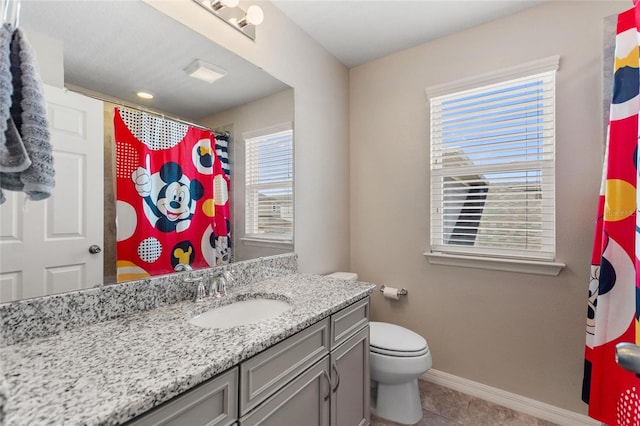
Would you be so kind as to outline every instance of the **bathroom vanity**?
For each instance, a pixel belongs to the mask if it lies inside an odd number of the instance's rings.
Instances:
[[[229,425],[237,421],[239,425],[367,425],[369,420],[369,339],[368,326],[369,298],[367,297],[318,322],[212,379],[135,419],[127,424],[132,426],[163,425]]]
[[[50,336],[25,339],[0,348],[0,355],[8,389],[5,422],[10,425],[69,424],[213,424],[217,425],[294,424],[366,424],[369,416],[368,319],[369,297],[375,285],[295,273],[263,279],[232,287],[225,298],[199,303],[189,299],[97,323],[70,328]],[[257,323],[223,329],[198,327],[187,322],[195,315],[226,304],[257,297],[284,300],[292,308],[275,317]],[[36,327],[39,321],[11,318],[12,313],[0,306],[5,324],[32,321],[28,328]],[[30,310],[32,316],[44,309],[39,306]],[[83,294],[85,302],[92,298]]]

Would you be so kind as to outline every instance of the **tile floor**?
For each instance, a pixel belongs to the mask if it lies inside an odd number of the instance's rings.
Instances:
[[[556,424],[527,415],[465,394],[451,389],[421,380],[419,380],[420,393],[423,411],[423,417],[417,426],[458,426],[462,425],[469,426],[552,426]],[[372,416],[370,426],[397,426],[398,424],[390,421]]]

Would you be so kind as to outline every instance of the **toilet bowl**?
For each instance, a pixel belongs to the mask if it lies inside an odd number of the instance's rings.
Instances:
[[[413,424],[418,422],[423,416],[418,385],[418,377],[432,367],[432,358],[426,340],[412,331],[397,325],[379,322],[370,322],[370,371],[373,391],[372,410],[373,414],[386,419],[405,424]]]
[[[379,417],[403,424],[415,424],[422,418],[422,409],[418,386],[418,377],[432,367],[432,358],[426,339],[412,331],[398,325],[381,322],[370,322],[370,366],[371,388],[371,410],[373,414]],[[328,275],[333,278],[356,280],[357,274],[340,272]]]

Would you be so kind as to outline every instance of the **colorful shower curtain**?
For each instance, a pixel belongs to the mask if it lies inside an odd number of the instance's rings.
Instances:
[[[117,281],[123,281],[228,263],[230,258],[229,178],[215,152],[216,138],[212,131],[197,128],[126,108],[115,108],[114,129],[116,148],[117,240]]]
[[[640,272],[640,251],[639,218],[636,214],[638,174],[638,114],[640,106],[639,95],[639,72],[638,19],[640,8],[636,7],[618,15],[614,68],[614,81],[602,182],[595,233],[589,289],[584,378],[583,385],[583,400],[589,404],[589,415],[608,425],[640,425],[640,378],[618,366],[615,361],[615,345],[621,342],[640,343],[640,327],[638,321],[640,294],[638,287]]]
[[[221,162],[222,169],[228,177],[230,176],[229,157],[229,140],[230,136],[228,132],[222,134],[216,135],[216,140],[215,147],[216,153]]]

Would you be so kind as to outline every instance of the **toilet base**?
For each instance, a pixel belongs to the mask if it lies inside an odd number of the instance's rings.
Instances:
[[[423,416],[418,385],[418,380],[415,379],[409,382],[400,384],[385,384],[378,382],[375,388],[375,402],[372,406],[371,410],[373,414],[379,417],[399,423],[408,425],[417,423]]]

